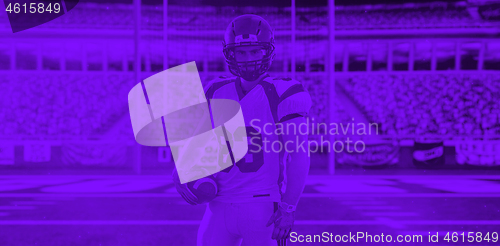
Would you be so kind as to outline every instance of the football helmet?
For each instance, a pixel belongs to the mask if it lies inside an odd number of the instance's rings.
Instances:
[[[268,71],[275,55],[274,39],[274,35],[271,27],[266,20],[259,16],[250,14],[242,15],[232,20],[226,29],[223,44],[223,53],[230,72],[234,75],[242,78],[248,81],[254,81],[261,75]],[[262,59],[251,61],[237,61],[235,58],[235,48],[241,46],[256,46],[262,48],[264,54]]]

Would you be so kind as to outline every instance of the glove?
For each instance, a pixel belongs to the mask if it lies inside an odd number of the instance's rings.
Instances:
[[[278,240],[278,242],[282,240],[286,240],[289,236],[291,232],[294,222],[295,215],[295,211],[288,212],[284,209],[281,206],[271,217],[266,226],[267,227],[268,227],[274,223],[275,227],[272,235],[272,239],[274,239]]]
[[[172,174],[173,178],[173,182],[178,193],[182,196],[185,201],[192,205],[196,205],[198,204],[198,200],[196,196],[191,192],[187,186],[187,183],[183,184],[180,183],[180,179],[178,175],[178,173],[176,169],[174,169]]]

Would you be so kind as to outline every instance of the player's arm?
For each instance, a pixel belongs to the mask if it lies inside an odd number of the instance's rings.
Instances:
[[[301,194],[304,188],[305,181],[308,174],[310,165],[308,145],[308,137],[307,132],[300,131],[301,125],[306,125],[306,118],[312,105],[311,97],[300,82],[294,80],[284,81],[279,83],[286,85],[286,89],[280,96],[280,103],[278,104],[277,113],[283,131],[282,139],[285,150],[290,156],[290,162],[285,162],[286,168],[286,189],[284,194],[282,194],[282,201],[290,205],[296,206],[299,200]]]
[[[273,215],[268,223],[275,223],[275,229],[271,238],[281,240],[288,238],[293,226],[295,213],[295,207],[297,204],[304,188],[306,178],[308,174],[310,165],[307,132],[301,132],[299,126],[306,123],[305,117],[308,113],[312,103],[310,96],[301,84],[295,81],[289,81],[287,89],[281,94],[277,110],[278,119],[283,129],[283,133],[282,138],[284,147],[290,156],[290,162],[285,162],[287,179],[285,192],[282,196],[280,207]]]
[[[305,181],[309,171],[310,165],[310,159],[308,153],[308,135],[300,132],[288,132],[284,131],[283,140],[284,145],[288,146],[288,151],[287,151],[291,158],[290,162],[286,163],[286,172],[287,180],[285,193],[282,194],[282,202],[296,206],[303,191],[305,185]],[[305,117],[297,117],[282,123],[285,130],[286,129],[299,129],[300,124],[306,124]],[[302,146],[305,148],[297,148],[297,146]]]
[[[284,131],[283,140],[283,144],[286,146],[293,146],[294,149],[287,151],[291,157],[291,161],[285,164],[287,179],[285,192],[282,195],[282,201],[279,208],[270,219],[267,225],[275,224],[275,228],[272,235],[272,239],[276,239],[279,243],[289,237],[294,223],[295,215],[295,208],[304,189],[305,181],[309,171],[310,162],[308,154],[308,138],[307,133],[303,134],[299,132],[288,132]],[[298,129],[299,124],[306,122],[304,117],[300,116],[286,121],[283,124],[284,129]],[[296,146],[300,146],[302,142],[304,147],[305,148],[296,148]],[[290,126],[289,128],[285,127]]]

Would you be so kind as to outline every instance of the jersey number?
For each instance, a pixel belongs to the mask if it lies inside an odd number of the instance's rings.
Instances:
[[[235,166],[239,168],[242,173],[247,173],[256,172],[262,167],[264,163],[264,159],[262,141],[262,137],[260,133],[251,126],[245,127],[239,127],[234,133],[233,137],[230,132],[226,131],[228,139],[233,140],[237,142],[241,142],[246,141],[248,148],[247,154],[240,160],[235,163]],[[228,148],[220,148],[219,155],[219,162],[221,163],[228,164],[232,162],[231,156],[229,155]],[[223,136],[218,136],[219,144],[227,146],[227,142]],[[221,171],[227,173],[233,168],[232,164],[231,166]],[[244,134],[246,130],[246,139],[244,139]]]

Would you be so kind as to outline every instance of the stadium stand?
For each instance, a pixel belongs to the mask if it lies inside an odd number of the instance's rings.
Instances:
[[[490,74],[432,74],[358,75],[343,79],[339,77],[337,81],[371,121],[380,123],[382,132],[391,135],[419,135],[424,134],[457,135],[471,134],[476,135],[486,135],[500,134],[499,116],[500,112],[500,103],[495,99],[500,97],[500,75]],[[0,120],[6,124],[2,135],[32,136],[41,135],[61,135],[88,136],[94,134],[102,134],[109,130],[119,118],[127,112],[126,98],[132,77],[126,73],[107,75],[100,73],[79,75],[46,73],[34,75],[12,75],[2,76],[0,83],[4,89],[1,103]],[[298,77],[312,96],[313,106],[309,115],[317,122],[328,122],[327,115],[328,88],[319,76]],[[342,122],[349,122],[350,118],[337,104],[339,112],[338,119]],[[73,112],[76,105],[81,107],[79,111]],[[432,94],[434,99],[429,100]]]
[[[459,2],[453,3],[436,2],[432,3],[389,5],[373,5],[349,7],[339,5],[336,9],[336,29],[393,29],[412,28],[477,27],[496,26],[490,21],[474,18],[463,3]],[[249,13],[259,14],[263,16],[278,30],[291,30],[290,8],[264,7],[245,7],[241,8],[205,6],[199,7],[170,5],[169,10],[169,29],[176,30],[223,30],[228,22],[234,17],[240,14]],[[132,5],[120,4],[109,4],[85,3],[81,2],[69,15],[65,15],[40,27],[41,28],[60,28],[101,29],[132,30],[134,23]],[[297,18],[296,22],[298,30],[326,30],[327,24],[327,7],[297,8]],[[150,30],[162,30],[162,7],[155,5],[144,5],[142,9],[142,21],[143,29]],[[6,29],[7,22],[1,21]]]
[[[380,122],[383,132],[390,135],[420,135],[424,134],[443,135],[487,135],[500,134],[500,125],[498,119],[500,112],[500,103],[495,99],[500,97],[500,78],[499,74],[438,74],[372,75],[362,75],[340,80],[340,84],[347,90],[352,98],[373,122]]]
[[[2,84],[4,94],[1,98],[0,121],[5,124],[1,134],[5,136],[15,135],[20,136],[36,136],[40,135],[49,136],[53,135],[62,136],[88,136],[105,133],[116,121],[120,117],[128,112],[126,100],[130,85],[131,76],[126,74],[119,74],[111,75],[82,73],[78,74],[70,73],[63,74],[59,73],[19,73],[15,75],[2,76]]]

